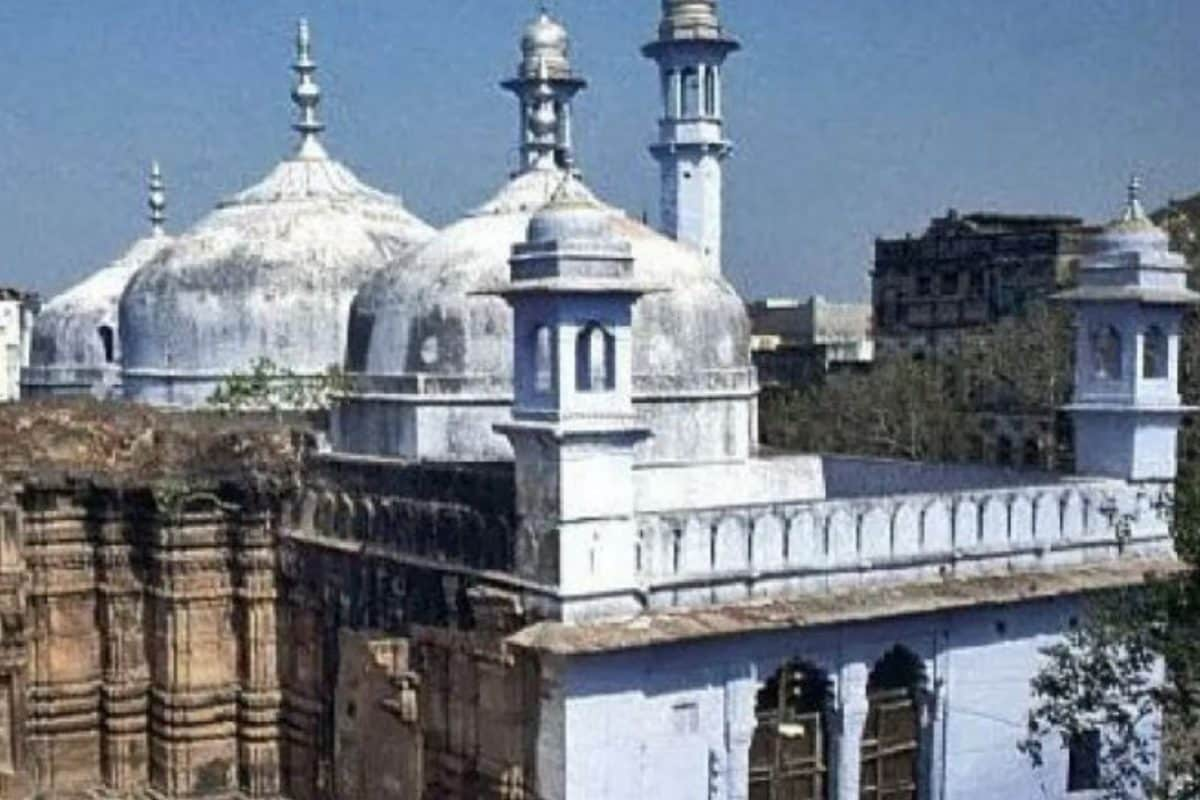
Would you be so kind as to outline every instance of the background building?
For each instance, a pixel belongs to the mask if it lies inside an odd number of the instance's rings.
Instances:
[[[789,298],[771,298],[748,303],[752,334],[751,343],[752,356],[761,386],[801,386],[820,381],[828,374],[850,369],[867,369],[873,361],[875,347],[872,329],[872,310],[869,304],[829,302],[819,295],[805,301]]]
[[[27,294],[15,289],[0,287],[0,402],[14,401],[21,397],[20,377],[22,368],[29,363],[31,340],[38,303],[36,295]]]
[[[876,336],[881,352],[905,351],[918,356],[951,345],[960,333],[992,324],[1070,284],[1077,272],[1086,238],[1096,231],[1077,217],[980,213],[961,215],[951,209],[944,217],[934,218],[923,236],[876,240],[872,287]]]

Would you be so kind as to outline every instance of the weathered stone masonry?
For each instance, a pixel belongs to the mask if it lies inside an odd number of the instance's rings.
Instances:
[[[52,480],[23,485],[4,514],[5,552],[16,568],[4,571],[4,684],[12,699],[0,729],[10,740],[11,784],[19,795],[25,780],[31,788],[69,793],[102,788],[122,796],[143,791],[151,797],[234,796],[259,798],[279,796],[279,693],[276,651],[275,535],[272,510],[253,497],[224,488],[211,493],[101,487],[87,481]]]

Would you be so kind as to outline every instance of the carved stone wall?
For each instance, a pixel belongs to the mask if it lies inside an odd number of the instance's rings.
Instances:
[[[25,486],[13,494],[21,509],[0,512],[0,537],[16,547],[0,547],[0,707],[8,691],[11,705],[0,710],[0,781],[5,773],[3,738],[9,730],[12,783],[25,779],[29,790],[66,796],[99,790],[115,796],[279,798],[279,718],[281,703],[276,652],[276,532],[270,505],[242,491],[199,493],[179,488],[123,490],[64,480]]]

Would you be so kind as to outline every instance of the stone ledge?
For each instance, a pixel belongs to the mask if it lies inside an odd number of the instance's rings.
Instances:
[[[1190,568],[1173,559],[1130,559],[1098,565],[1033,572],[922,582],[844,592],[795,595],[791,597],[720,605],[682,611],[653,612],[626,618],[585,623],[541,622],[519,631],[506,640],[513,646],[559,655],[583,655],[748,633],[795,629],[1043,599],[1142,584],[1151,579],[1185,572]]]

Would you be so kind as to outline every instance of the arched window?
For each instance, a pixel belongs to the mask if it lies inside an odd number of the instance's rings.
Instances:
[[[1120,334],[1114,326],[1103,326],[1092,330],[1091,337],[1092,358],[1094,376],[1098,378],[1114,380],[1120,379],[1122,375],[1122,347]]]
[[[868,714],[862,737],[860,784],[862,800],[916,800],[918,793],[919,764],[922,721],[921,706],[926,677],[923,663],[907,649],[897,646],[884,655],[875,665],[868,679]]]
[[[1159,326],[1155,325],[1148,328],[1143,337],[1143,351],[1142,355],[1143,367],[1143,378],[1150,379],[1160,379],[1168,377],[1168,369],[1169,361],[1167,336]]]
[[[112,364],[115,360],[115,340],[113,328],[107,325],[103,325],[98,328],[98,333],[102,346],[104,355],[105,363]]]
[[[694,67],[689,67],[682,70],[682,118],[691,119],[699,116],[700,112],[699,104],[700,98],[699,71]]]
[[[757,724],[751,741],[749,772],[749,800],[825,800],[827,796],[827,713],[831,704],[831,685],[827,676],[817,668],[801,662],[790,662],[769,678],[757,695],[756,712]]]
[[[550,327],[542,325],[535,328],[533,345],[534,353],[534,390],[538,393],[550,393],[553,388],[553,344]]]
[[[717,102],[717,73],[715,68],[711,67],[705,72],[705,112],[707,116],[714,117],[718,115]]]
[[[577,390],[583,392],[610,391],[615,388],[615,338],[598,323],[590,323],[577,335],[576,350]]]

